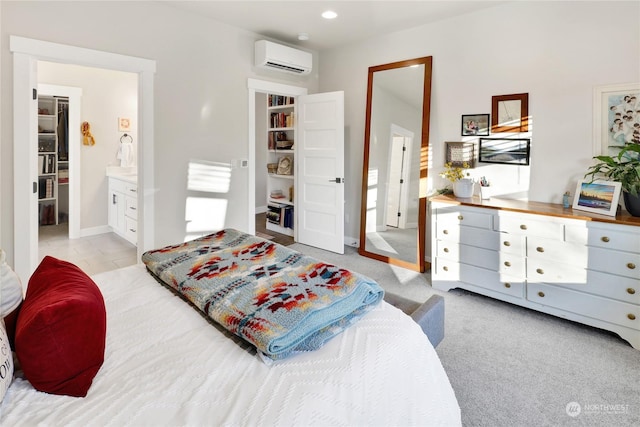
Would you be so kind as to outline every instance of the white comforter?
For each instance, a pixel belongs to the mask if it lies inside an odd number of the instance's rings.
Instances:
[[[157,283],[140,264],[92,277],[104,294],[107,311],[107,345],[104,365],[98,373],[86,398],[49,395],[34,390],[26,380],[15,378],[0,407],[0,425],[142,426],[187,425],[197,426],[242,425],[350,426],[359,425],[461,425],[460,410],[452,388],[435,351],[418,326],[407,316],[385,302],[318,351],[297,355],[268,366],[254,352],[242,347],[211,325],[194,309]]]

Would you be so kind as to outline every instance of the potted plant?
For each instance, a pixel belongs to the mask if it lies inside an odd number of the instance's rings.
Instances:
[[[454,166],[451,162],[445,163],[445,171],[440,174],[440,176],[447,179],[453,183],[453,192],[456,197],[465,198],[469,198],[473,196],[474,188],[474,181],[470,178],[466,178],[470,175],[464,171],[470,167],[469,162],[463,162],[461,166]]]
[[[633,216],[640,216],[640,143],[634,142],[632,143],[627,143],[616,156],[610,156],[604,155],[593,157],[599,161],[595,165],[591,166],[585,176],[586,177],[590,176],[592,181],[600,177],[621,183],[626,210]]]

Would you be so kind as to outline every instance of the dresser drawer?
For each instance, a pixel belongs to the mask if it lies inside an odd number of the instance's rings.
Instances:
[[[544,260],[548,260],[582,268],[587,268],[589,256],[588,247],[581,245],[550,239],[538,237],[527,237],[527,257]]]
[[[526,262],[525,258],[513,254],[502,252],[500,252],[500,262],[498,270],[501,274],[505,274],[516,277],[520,277],[525,278],[527,273],[526,272]]]
[[[640,254],[602,249],[603,248],[589,247],[589,260],[588,269],[611,273],[618,275],[636,279],[640,279]]]
[[[461,245],[453,242],[445,241],[436,241],[437,257],[460,263],[468,264],[488,269],[497,270],[499,265],[499,256],[498,252],[482,248],[466,245]]]
[[[450,207],[440,207],[436,209],[437,222],[451,228],[454,224],[493,230],[493,214],[491,210],[484,209],[482,210],[473,210],[460,208],[459,206],[454,206]]]
[[[524,257],[526,254],[526,237],[521,235],[517,235],[506,233],[500,233],[500,251]]]
[[[543,284],[532,284],[528,283],[526,292],[528,300],[537,303],[600,320],[640,330],[640,306],[630,304],[584,293],[570,290],[563,287],[559,287]]]
[[[502,212],[496,216],[496,229],[501,232],[530,236],[536,236],[550,238],[560,240],[564,240],[564,224],[551,221],[552,220],[541,220],[540,216],[536,217],[524,214],[520,215],[507,214]]]
[[[524,298],[525,288],[525,281],[520,279],[500,274],[498,272],[465,264],[462,264],[438,258],[432,267],[434,274],[434,280],[439,281],[462,282],[477,286],[497,292],[519,298]]]
[[[587,270],[581,267],[569,265],[561,262],[557,262],[542,258],[527,258],[526,276],[529,283],[539,283],[543,282],[552,284],[561,283],[575,284],[577,287],[581,284],[585,284],[587,280]]]
[[[443,224],[437,221],[436,226],[436,239],[475,246],[497,251],[500,246],[500,238],[499,233],[489,230],[472,227],[466,227],[448,223]]]
[[[599,296],[618,300],[633,304],[640,305],[640,280],[608,274],[591,270],[587,270],[587,282],[583,284],[556,284],[560,286],[577,291],[585,292]]]
[[[630,252],[640,253],[640,233],[638,233],[637,227],[619,227],[615,230],[613,230],[596,226],[589,227],[587,244],[590,246]]]

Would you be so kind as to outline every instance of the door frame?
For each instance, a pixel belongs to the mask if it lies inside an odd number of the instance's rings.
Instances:
[[[138,239],[137,254],[139,260],[144,251],[154,248],[154,110],[153,106],[154,96],[153,86],[156,62],[152,60],[10,35],[9,49],[13,54],[13,82],[14,194],[14,232],[13,253],[14,269],[23,280],[27,280],[38,265],[37,222],[37,197],[32,192],[32,184],[37,174],[36,141],[37,113],[31,91],[37,87],[37,73],[32,73],[32,69],[38,61],[45,61],[86,66],[134,73],[138,74],[138,114],[137,118],[139,126],[138,163],[138,194]]]
[[[255,218],[256,212],[255,207],[255,203],[256,155],[256,102],[255,104],[256,93],[266,93],[277,94],[287,96],[298,96],[307,94],[308,89],[303,87],[287,85],[273,82],[249,78],[247,82],[248,92],[248,129],[249,133],[248,138],[248,212],[248,223],[246,229],[249,234],[255,234]]]
[[[401,177],[406,185],[402,186],[400,192],[400,205],[398,208],[401,215],[398,224],[398,228],[404,229],[408,226],[407,222],[408,200],[408,192],[410,173],[409,173],[412,163],[411,155],[413,147],[414,132],[392,123],[390,128],[389,141],[389,149],[388,158],[391,159],[391,153],[393,149],[393,139],[396,135],[402,137],[405,149],[403,152],[402,165],[401,163],[402,170]],[[384,200],[385,200],[384,218],[382,226],[382,232],[386,230],[388,219],[388,210],[386,204],[389,196],[390,188],[389,184],[385,190]],[[387,172],[387,183],[391,182],[390,178],[392,165],[390,163]]]

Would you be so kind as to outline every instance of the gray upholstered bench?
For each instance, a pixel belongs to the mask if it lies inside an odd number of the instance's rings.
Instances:
[[[389,293],[385,293],[384,300],[409,315],[421,328],[433,346],[436,347],[444,337],[444,297],[437,295],[433,295],[425,302],[421,304],[398,295]]]

